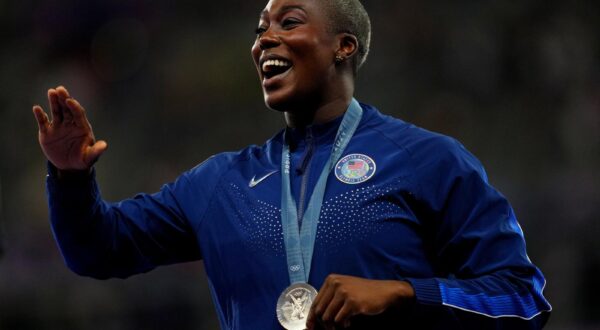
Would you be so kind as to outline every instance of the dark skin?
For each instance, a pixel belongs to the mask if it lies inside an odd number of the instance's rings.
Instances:
[[[47,95],[52,116],[51,120],[39,105],[33,106],[33,112],[38,124],[39,130],[38,139],[43,152],[49,161],[56,166],[60,177],[75,174],[90,172],[93,165],[96,161],[107,148],[107,143],[103,141],[96,141],[90,124],[86,117],[84,108],[74,99],[70,96],[66,88],[60,86],[55,89],[49,89]]]
[[[348,107],[354,92],[354,74],[352,68],[352,62],[358,51],[358,42],[356,37],[346,33],[334,34],[327,29],[327,18],[324,8],[319,7],[319,1],[272,0],[267,5],[260,18],[257,38],[252,49],[252,54],[262,83],[265,102],[270,108],[284,112],[287,125],[291,127],[300,127],[316,123],[324,123],[342,115]],[[415,294],[411,285],[405,281],[383,280],[373,280],[343,275],[331,274],[326,279],[312,306],[307,323],[308,330],[320,327],[328,329],[341,328],[350,326],[354,315],[378,315],[391,308],[399,308],[413,302]],[[276,56],[293,64],[290,70],[277,78],[269,80],[263,71],[261,59]],[[345,59],[340,63],[336,61],[336,55]]]
[[[343,114],[348,107],[354,91],[354,77],[350,65],[351,57],[355,55],[357,50],[357,39],[351,34],[342,34],[324,33],[326,19],[320,9],[317,1],[270,1],[260,16],[257,38],[252,48],[252,54],[263,89],[265,102],[269,108],[284,112],[287,126],[298,127],[329,121]],[[288,62],[292,65],[285,73],[270,77],[263,71],[262,65],[265,59],[274,58]],[[335,59],[336,55],[343,57],[346,61],[336,64]]]
[[[356,36],[345,33],[334,33],[328,30],[325,10],[319,6],[319,0],[272,0],[266,6],[260,17],[257,39],[252,48],[252,55],[260,78],[266,105],[270,108],[284,113],[286,124],[290,127],[303,127],[311,124],[324,123],[341,116],[346,110],[354,94],[354,76],[352,62],[357,53],[358,43]],[[409,305],[414,301],[415,295],[413,288],[408,282],[392,280],[374,280],[345,275],[331,274],[325,280],[311,308],[307,323],[307,329],[323,328],[330,329],[350,327],[354,316],[375,316],[387,311]],[[106,141],[96,141],[90,124],[86,117],[84,109],[63,86],[48,90],[48,97],[52,118],[48,116],[40,106],[34,106],[33,111],[39,127],[39,142],[44,154],[58,169],[59,177],[90,172],[93,165],[107,149]],[[265,64],[265,60],[278,60],[282,67],[275,69]]]

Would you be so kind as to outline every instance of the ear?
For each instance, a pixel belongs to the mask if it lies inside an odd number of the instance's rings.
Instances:
[[[338,36],[338,48],[336,51],[335,55],[343,57],[345,59],[353,57],[358,51],[358,39],[353,34],[345,33],[340,33]]]

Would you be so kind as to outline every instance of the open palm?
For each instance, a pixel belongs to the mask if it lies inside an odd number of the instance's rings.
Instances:
[[[34,106],[33,111],[39,127],[39,142],[43,152],[49,161],[60,170],[66,171],[77,170],[89,170],[100,156],[107,148],[106,141],[96,141],[90,124],[86,117],[84,108],[74,99],[63,86],[48,90],[48,98],[52,116],[52,121],[40,106]]]

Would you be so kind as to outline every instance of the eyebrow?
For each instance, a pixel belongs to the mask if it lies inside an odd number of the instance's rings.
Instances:
[[[300,10],[306,14],[306,11],[303,6],[299,5],[286,5],[280,9],[278,13],[279,15],[284,14],[290,11],[295,10]],[[268,14],[268,12],[269,11],[265,10],[261,12],[260,17],[261,18],[262,18]]]

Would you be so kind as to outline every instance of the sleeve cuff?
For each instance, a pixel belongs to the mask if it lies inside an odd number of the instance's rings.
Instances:
[[[430,305],[439,305],[442,303],[442,299],[441,294],[437,280],[433,278],[423,279],[407,278],[406,280],[412,285],[415,292],[416,299],[418,303]]]
[[[58,170],[55,165],[54,165],[49,161],[47,161],[47,169],[48,177],[54,180],[58,180],[67,182],[80,181],[78,182],[87,181],[91,179],[95,179],[95,172],[94,168],[88,173],[85,171],[70,171],[66,176],[59,178],[58,174]]]
[[[83,198],[87,198],[88,194],[84,194],[83,192],[96,192],[97,188],[95,178],[95,171],[94,167],[90,173],[82,172],[73,172],[66,176],[59,178],[58,175],[58,170],[49,160],[47,163],[47,173],[46,183],[47,193],[54,198],[53,199],[61,200],[65,198],[75,202]],[[92,195],[96,195],[96,193],[92,193]]]

